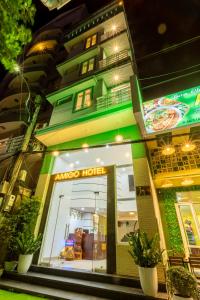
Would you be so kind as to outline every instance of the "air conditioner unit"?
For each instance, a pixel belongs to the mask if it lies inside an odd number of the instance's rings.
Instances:
[[[11,209],[14,203],[15,199],[15,195],[7,195],[6,198],[5,206],[4,207],[4,211],[5,211],[9,212]]]
[[[4,182],[3,180],[0,184],[0,193],[5,194],[8,192],[9,184],[9,182],[4,180]]]

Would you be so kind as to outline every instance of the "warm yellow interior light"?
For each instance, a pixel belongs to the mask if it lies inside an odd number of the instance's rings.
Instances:
[[[194,183],[193,179],[189,178],[185,178],[181,183],[181,185],[185,186],[192,185]]]
[[[162,153],[164,155],[170,155],[174,153],[175,152],[175,148],[171,145],[167,145],[163,148]]]
[[[196,145],[194,143],[190,142],[186,142],[186,143],[182,145],[181,149],[183,152],[187,152],[192,151],[196,148]]]
[[[54,151],[53,154],[53,156],[58,156],[59,155],[59,151]]]
[[[118,144],[119,143],[123,141],[123,136],[119,134],[115,136],[115,140]]]

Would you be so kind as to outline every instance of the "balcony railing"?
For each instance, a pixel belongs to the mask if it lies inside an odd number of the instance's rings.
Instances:
[[[24,139],[24,135],[23,135],[12,138],[8,138],[0,140],[0,155],[8,154],[11,153],[15,153],[21,150]],[[32,152],[37,151],[42,151],[44,148],[43,144],[42,144],[37,140],[34,137],[30,139],[29,144],[28,150]]]
[[[101,42],[102,42],[108,39],[117,35],[125,29],[126,28],[120,27],[118,27],[114,30],[112,30],[104,33],[101,37]]]
[[[121,104],[128,101],[131,101],[131,91],[130,87],[128,87],[121,90],[115,92],[109,93],[101,97],[97,98],[97,110],[108,108],[116,105]]]
[[[117,64],[116,63],[129,57],[128,50],[123,50],[118,53],[112,55],[108,57],[107,58],[100,61],[99,62],[99,69],[103,69],[113,64]]]

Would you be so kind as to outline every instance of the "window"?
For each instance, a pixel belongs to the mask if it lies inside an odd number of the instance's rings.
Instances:
[[[95,60],[96,59],[93,58],[89,59],[89,60],[82,63],[81,71],[81,75],[82,75],[94,70],[94,66]]]
[[[90,107],[92,103],[92,89],[90,88],[91,89],[87,89],[78,93],[76,98],[75,111],[81,110],[82,109]]]
[[[87,49],[95,45],[96,45],[97,39],[97,34],[95,34],[91,36],[86,39],[86,43],[85,48]]]

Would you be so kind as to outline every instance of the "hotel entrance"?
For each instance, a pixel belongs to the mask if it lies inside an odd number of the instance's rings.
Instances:
[[[127,244],[127,234],[134,231],[138,228],[136,203],[133,176],[131,148],[129,144],[124,146],[115,146],[108,148],[90,149],[89,152],[83,151],[76,151],[70,154],[66,153],[62,154],[56,160],[51,178],[40,230],[43,235],[43,240],[39,258],[39,265],[53,268],[70,270],[79,270],[89,272],[111,273],[116,273],[116,266],[117,262],[116,251],[117,244]],[[112,165],[115,159],[114,152],[118,154],[118,164]],[[74,161],[73,167],[70,161]]]

